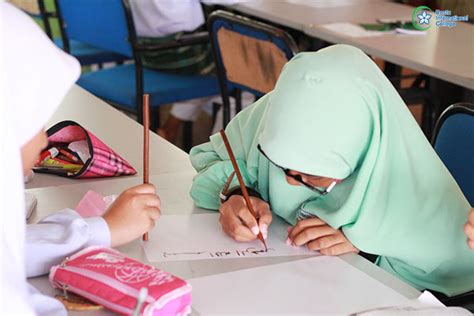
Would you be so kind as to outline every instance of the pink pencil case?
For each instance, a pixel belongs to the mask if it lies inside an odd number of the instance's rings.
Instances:
[[[58,145],[65,146],[74,142],[83,141],[86,143],[87,159],[81,169],[76,172],[70,173],[56,172],[52,169],[47,171],[35,169],[35,172],[48,173],[55,174],[71,178],[84,178],[109,177],[127,175],[132,175],[136,174],[136,170],[124,159],[90,132],[77,123],[72,121],[61,121],[47,130],[48,140],[48,148]]]
[[[142,306],[140,315],[148,316],[169,315],[188,315],[191,311],[191,287],[187,282],[159,269],[127,257],[115,250],[104,247],[92,246],[76,253],[57,266],[51,268],[49,279],[53,287],[79,295],[120,314],[131,315],[136,306],[140,290],[145,286],[148,290],[148,294]]]

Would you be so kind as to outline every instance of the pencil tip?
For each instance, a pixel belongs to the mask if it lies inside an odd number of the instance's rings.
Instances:
[[[263,239],[262,241],[265,249],[265,252],[269,251],[268,250],[266,243]]]

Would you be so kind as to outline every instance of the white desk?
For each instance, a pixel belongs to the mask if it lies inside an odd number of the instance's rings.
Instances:
[[[138,138],[141,130],[141,126],[87,92],[76,87],[71,90],[54,119],[69,119],[78,121],[131,161],[136,167],[140,166],[141,158],[141,142]],[[156,185],[162,201],[162,214],[186,214],[206,212],[205,210],[195,208],[189,192],[195,173],[187,160],[187,155],[168,143],[162,140],[156,135],[151,135],[152,155],[151,164],[152,173],[149,180]],[[38,198],[38,208],[30,221],[34,222],[46,215],[61,209],[74,207],[88,190],[93,190],[103,195],[116,194],[131,186],[141,183],[141,177],[123,177],[92,181],[72,180],[65,181],[58,177],[48,177],[46,182],[43,175],[39,175],[35,180],[39,184],[48,183],[27,190]],[[270,258],[183,261],[152,264],[185,279],[233,271],[301,259],[301,257],[274,257]],[[364,273],[394,289],[401,294],[409,298],[416,298],[420,293],[415,289],[402,282],[359,256],[353,254],[343,255],[342,259]],[[140,245],[141,241],[138,240],[118,249],[124,253],[143,262],[147,262],[145,255]],[[49,284],[46,277],[39,277],[28,280],[44,293],[53,295],[54,291]],[[87,315],[110,315],[111,313],[105,310],[91,313]],[[69,313],[73,315],[85,315],[81,313]],[[136,138],[130,138],[126,135],[130,135]],[[105,123],[100,123],[101,118]]]
[[[469,89],[474,89],[474,25],[459,22],[456,27],[451,29],[443,27],[439,28],[433,27],[424,35],[389,34],[373,37],[361,37],[357,38],[349,37],[333,32],[319,25],[308,27],[305,32],[309,35],[332,43],[349,44],[358,47],[368,54],[379,57],[392,63],[416,70],[429,76],[447,81]]]
[[[304,0],[294,1],[276,0],[256,0],[232,5],[228,7],[246,14],[294,29],[304,32],[308,26],[339,22],[364,23],[375,23],[377,18],[389,17],[402,19],[411,18],[411,11],[406,9],[406,6],[381,0],[358,0],[347,1],[348,5],[316,5],[320,1]]]
[[[411,19],[413,7],[401,4],[380,1],[376,2],[366,1],[357,5],[330,7],[316,7],[309,1],[292,2],[288,1],[273,1],[266,0],[249,2],[231,6],[231,8],[244,13],[298,30],[312,37],[332,43],[341,43],[353,45],[362,49],[368,54],[377,56],[389,62],[416,70],[432,77],[444,80],[472,90],[474,86],[474,24],[460,23],[454,28],[441,28],[433,27],[423,36],[392,34],[375,37],[352,38],[339,33],[332,32],[323,27],[324,24],[339,22],[360,23],[375,23],[377,18],[404,19]]]

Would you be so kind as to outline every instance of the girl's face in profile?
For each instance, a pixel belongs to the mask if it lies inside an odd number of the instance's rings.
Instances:
[[[310,175],[296,171],[290,169],[287,173],[286,178],[287,182],[292,185],[301,185],[301,181],[309,185],[313,187],[326,188],[330,186],[334,180],[334,179],[317,176]],[[294,177],[302,180],[300,181],[299,181]]]
[[[34,165],[40,155],[41,151],[48,145],[47,135],[43,128],[39,133],[38,133],[29,141],[21,148],[21,152],[23,169],[24,176],[28,175],[31,169]]]
[[[283,167],[277,164],[270,159],[265,153],[258,143],[257,148],[262,155],[271,163],[282,170],[285,174],[287,182],[291,185],[303,185],[314,191],[318,192],[323,195],[329,193],[335,185],[342,181],[335,179],[312,175],[310,175],[300,172]]]

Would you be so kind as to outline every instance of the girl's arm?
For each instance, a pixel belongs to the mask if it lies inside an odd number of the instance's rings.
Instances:
[[[66,257],[88,246],[109,246],[116,247],[132,241],[151,229],[160,215],[160,200],[153,185],[149,184],[142,184],[123,191],[102,217],[83,218],[75,211],[68,209],[51,215],[43,219],[37,224],[27,226],[26,235],[26,267],[27,277],[37,276],[47,273],[51,267],[58,264]]]
[[[111,241],[109,227],[102,217],[83,218],[76,212],[70,209],[67,209],[51,215],[45,218],[36,224],[27,225],[26,234],[26,267],[27,277],[32,277],[42,275],[48,273],[51,267],[58,264],[66,257],[84,248],[93,245],[110,246]]]
[[[190,153],[190,159],[193,166],[198,173],[193,182],[191,190],[191,195],[198,207],[217,210],[220,205],[219,195],[229,176],[233,172],[233,168],[223,142],[219,134],[215,134],[210,137],[210,141],[193,148]],[[258,137],[269,96],[268,94],[238,114],[228,125],[225,130],[227,136],[229,140],[245,183],[249,187],[253,189],[257,189],[258,159],[259,154],[257,149]],[[230,188],[239,185],[235,176]]]

